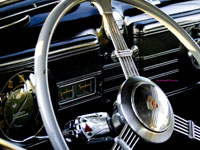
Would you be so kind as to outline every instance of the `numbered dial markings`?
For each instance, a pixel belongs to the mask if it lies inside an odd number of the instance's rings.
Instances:
[[[16,140],[22,140],[27,138],[30,136],[35,135],[40,131],[42,127],[42,123],[39,112],[35,95],[35,87],[34,74],[30,71],[24,71],[26,72],[22,72],[15,75],[11,78],[9,80],[5,85],[1,93],[0,98],[0,128],[4,135],[11,139]]]

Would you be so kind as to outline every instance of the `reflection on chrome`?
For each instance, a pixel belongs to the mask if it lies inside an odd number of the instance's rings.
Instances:
[[[133,90],[132,95],[132,106],[138,118],[144,126],[145,126],[151,130],[155,131],[156,132],[161,132],[166,131],[170,123],[170,119],[171,113],[170,115],[168,100],[164,93],[161,90],[161,89],[153,85],[144,83],[141,83]]]

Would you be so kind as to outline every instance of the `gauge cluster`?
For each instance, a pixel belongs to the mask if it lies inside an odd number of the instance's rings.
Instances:
[[[96,90],[96,79],[94,78],[90,78],[92,79],[87,79],[77,82],[66,85],[59,87],[58,92],[58,98],[59,104],[67,103],[71,101],[77,100],[81,98],[90,96],[94,94],[95,94]]]
[[[2,90],[0,97],[0,125],[2,133],[8,138],[15,141],[20,141],[25,139],[31,136],[36,135],[39,133],[42,128],[42,124],[35,94],[35,82],[34,75],[32,71],[24,71],[16,74],[7,81]]]

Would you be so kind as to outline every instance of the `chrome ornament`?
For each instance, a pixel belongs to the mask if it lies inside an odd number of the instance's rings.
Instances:
[[[167,130],[170,122],[170,110],[167,97],[164,94],[156,85],[149,83],[143,82],[145,83],[140,83],[133,89],[131,98],[132,104],[133,109],[137,117],[144,126],[151,130],[155,132],[162,132]]]
[[[117,100],[117,107],[118,113],[125,119],[120,119],[124,123],[128,123],[135,133],[147,141],[154,143],[160,143],[164,142],[169,139],[172,134],[174,127],[174,117],[172,108],[166,96],[162,90],[154,83],[148,79],[143,77],[138,76],[138,77],[131,78],[125,81],[122,85],[119,92]]]
[[[76,119],[75,123],[76,122],[81,131],[85,136],[88,140],[90,140],[95,137],[100,137],[101,135],[105,135],[111,132],[110,131],[107,121],[108,116],[109,117],[107,113],[100,112],[98,113],[89,114],[81,116],[80,116]]]

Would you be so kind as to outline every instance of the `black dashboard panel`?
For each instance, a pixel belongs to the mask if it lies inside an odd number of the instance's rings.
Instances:
[[[115,101],[121,84],[124,82],[125,78],[119,62],[115,60],[111,57],[114,47],[104,30],[102,19],[96,7],[88,2],[85,2],[77,6],[62,18],[53,37],[50,47],[48,65],[50,90],[53,104],[61,129],[63,129],[65,124],[76,116],[93,112],[104,111],[112,113],[113,104]],[[123,35],[130,49],[134,45],[138,46],[138,51],[133,58],[139,71],[140,75],[147,77],[159,85],[169,97],[174,108],[179,107],[178,99],[184,100],[182,105],[187,105],[183,98],[186,93],[198,93],[200,69],[195,64],[193,57],[189,54],[187,49],[178,41],[176,37],[163,26],[154,19],[133,7],[127,4],[116,1],[113,1],[113,10],[117,11],[123,18]],[[18,139],[7,134],[13,124],[9,119],[5,119],[7,106],[12,106],[5,104],[10,101],[14,103],[11,97],[12,93],[17,97],[16,89],[24,87],[26,82],[16,81],[15,89],[11,88],[5,92],[14,83],[9,83],[14,77],[18,79],[23,75],[28,76],[26,72],[33,73],[34,69],[34,54],[38,36],[44,22],[49,13],[56,5],[60,1],[50,0],[26,0],[2,5],[0,4],[0,89],[0,126],[1,130],[0,137],[15,143],[29,149],[42,149],[45,147],[52,148],[45,131],[42,127],[35,132]],[[161,0],[157,6],[168,14],[180,24],[199,43],[200,19],[200,2],[197,0],[183,0],[179,1],[171,0]],[[187,117],[189,117],[181,107],[175,112],[182,113]],[[21,100],[19,108],[27,101],[22,95]],[[34,91],[30,90],[32,95],[34,100],[36,99]],[[34,108],[36,107],[35,111],[38,111],[38,107],[35,102]],[[91,150],[99,146],[92,145]],[[200,122],[195,117],[191,119]],[[15,116],[17,110],[11,115]],[[19,134],[20,130],[13,134]],[[41,123],[41,119],[39,119],[38,124]],[[8,124],[6,129],[3,127]]]
[[[199,74],[199,70],[192,65],[189,59],[186,51],[177,38],[170,32],[160,23],[151,17],[143,13],[136,16],[132,16],[126,15],[124,20],[127,25],[128,34],[128,38],[131,46],[135,44],[139,49],[135,58],[135,61],[138,67],[139,71],[141,75],[147,77],[155,82],[162,87],[163,90],[167,93],[172,93],[179,89],[183,87],[188,87],[199,80],[198,78]],[[196,39],[199,38],[198,34],[199,32],[198,28],[199,24],[199,2],[197,1],[190,2],[184,1],[177,3],[174,1],[165,1],[158,5],[162,10],[168,14],[175,20],[190,34]],[[127,11],[134,12],[133,9],[129,8],[131,6],[122,5],[118,4],[123,14],[128,14]],[[188,74],[195,74],[195,78],[194,75],[191,83],[191,76]],[[193,31],[195,31],[195,35],[192,35]],[[127,10],[123,9],[127,7]],[[186,71],[187,73],[188,76],[186,76]]]

